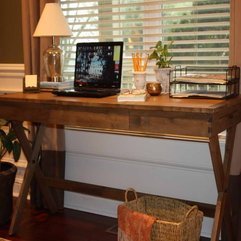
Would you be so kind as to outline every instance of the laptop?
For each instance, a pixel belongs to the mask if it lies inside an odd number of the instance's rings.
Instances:
[[[66,96],[95,97],[99,98],[118,94],[120,92],[122,69],[123,42],[92,42],[90,43],[77,43],[76,48],[75,71],[74,80],[74,84],[73,89],[53,90],[53,94],[60,96]]]

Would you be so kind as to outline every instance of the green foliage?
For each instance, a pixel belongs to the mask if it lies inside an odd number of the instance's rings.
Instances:
[[[163,44],[162,41],[158,41],[155,46],[150,48],[151,49],[153,49],[153,51],[150,55],[149,58],[150,60],[154,59],[156,60],[156,64],[158,67],[159,68],[166,68],[170,67],[171,59],[172,61],[172,56],[170,56],[169,49],[172,46],[173,42],[173,41],[168,44]]]
[[[7,120],[0,119],[0,162],[2,158],[8,151],[9,155],[11,152],[13,155],[14,160],[17,161],[19,160],[21,152],[21,146],[12,127],[10,122],[6,121]]]

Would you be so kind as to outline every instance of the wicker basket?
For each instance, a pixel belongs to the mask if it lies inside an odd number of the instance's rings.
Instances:
[[[191,206],[179,201],[174,199],[166,198],[155,196],[147,195],[137,198],[137,195],[134,189],[127,189],[125,196],[125,203],[120,205],[126,206],[130,210],[139,213],[147,214],[147,215],[155,217],[156,219],[152,226],[150,238],[151,241],[197,241],[200,239],[200,235],[203,217],[203,213],[199,211],[197,206]],[[131,201],[128,201],[127,196],[129,191],[134,192],[135,196],[135,200]]]

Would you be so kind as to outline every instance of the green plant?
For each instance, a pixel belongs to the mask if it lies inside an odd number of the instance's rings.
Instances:
[[[171,59],[172,61],[172,56],[170,56],[169,49],[172,46],[173,42],[173,41],[168,44],[163,44],[162,41],[158,41],[155,46],[150,48],[151,49],[153,49],[153,52],[150,54],[149,59],[150,60],[155,59],[156,61],[156,66],[158,66],[158,68],[168,68],[170,67]]]
[[[14,160],[17,161],[19,160],[21,152],[21,146],[18,139],[17,138],[14,130],[10,122],[3,119],[0,119],[0,172],[1,170],[1,161],[4,155],[8,152],[9,154],[12,153],[13,155]]]

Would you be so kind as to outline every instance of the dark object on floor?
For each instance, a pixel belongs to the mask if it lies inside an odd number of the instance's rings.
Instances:
[[[17,168],[14,164],[7,162],[1,162],[0,181],[0,225],[3,225],[9,222],[10,219],[12,214],[13,204],[13,194],[12,196],[13,191],[13,187],[17,170]]]

